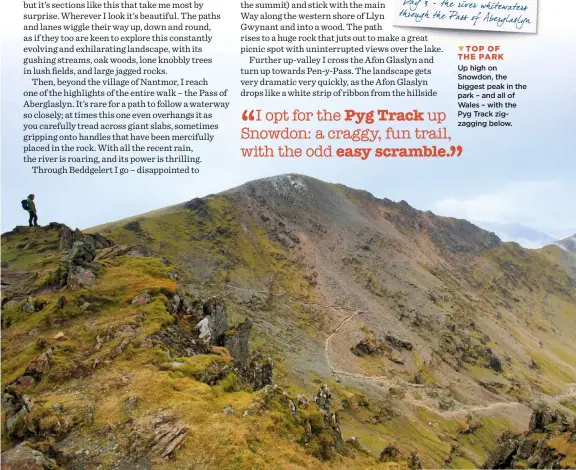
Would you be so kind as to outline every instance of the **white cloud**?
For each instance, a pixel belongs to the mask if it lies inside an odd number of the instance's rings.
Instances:
[[[437,201],[435,205],[435,211],[442,215],[450,216],[472,220],[479,220],[498,223],[520,223],[548,233],[552,236],[563,233],[573,233],[576,229],[576,188],[567,182],[559,181],[525,181],[509,184],[492,192],[465,198],[448,198]]]

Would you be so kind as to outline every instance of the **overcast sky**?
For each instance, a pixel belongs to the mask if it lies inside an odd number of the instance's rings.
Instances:
[[[291,172],[300,173],[370,191],[377,196],[407,201],[416,208],[446,215],[490,222],[519,222],[559,238],[576,232],[576,161],[574,116],[576,63],[569,57],[570,45],[576,41],[573,20],[576,10],[573,0],[551,0],[540,4],[539,32],[535,35],[421,30],[393,27],[387,22],[385,30],[399,34],[429,34],[430,42],[444,48],[449,54],[438,55],[430,83],[439,91],[440,98],[391,100],[357,99],[346,101],[310,99],[284,101],[239,99],[239,67],[242,62],[238,53],[239,16],[238,5],[219,5],[227,18],[217,25],[213,46],[215,64],[204,68],[187,69],[185,73],[196,78],[207,77],[214,88],[228,88],[232,97],[231,109],[217,118],[222,128],[211,145],[199,144],[194,151],[204,159],[201,174],[192,176],[58,176],[32,175],[28,166],[22,162],[22,94],[27,78],[22,76],[20,30],[18,2],[3,6],[3,26],[2,58],[2,232],[27,222],[27,214],[20,208],[20,200],[30,193],[36,193],[40,223],[58,221],[74,227],[86,228],[230,188],[256,178]],[[352,106],[362,111],[372,109],[444,111],[449,115],[447,126],[455,144],[465,147],[461,159],[439,160],[407,160],[371,159],[364,161],[294,159],[243,160],[239,153],[242,109],[251,108],[273,110],[286,108],[342,110]],[[511,82],[526,83],[528,90],[519,95],[512,128],[465,129],[457,127],[457,69],[456,53],[459,44],[495,44],[500,45],[507,61],[499,65]]]

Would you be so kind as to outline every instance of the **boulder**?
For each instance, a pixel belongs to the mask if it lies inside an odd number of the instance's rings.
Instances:
[[[535,442],[529,439],[524,436],[522,436],[519,441],[519,444],[517,450],[516,457],[520,459],[528,459],[532,453],[535,445]]]
[[[145,305],[151,302],[151,297],[149,293],[145,291],[141,293],[134,297],[131,303],[133,304],[140,305]]]
[[[339,453],[343,452],[345,448],[345,443],[341,431],[338,414],[334,412],[335,413],[330,413],[324,416],[325,425],[331,430],[333,441],[332,445],[335,451]]]
[[[50,363],[49,356],[53,353],[51,348],[44,353],[43,353],[30,363],[26,369],[25,374],[33,377],[37,379],[39,378],[50,369]]]
[[[353,347],[351,348],[351,352],[357,356],[362,357],[369,355],[377,354],[381,352],[381,344],[372,337],[366,337],[359,342]]]
[[[62,332],[58,332],[54,337],[55,340],[60,341],[64,341],[68,339],[68,337]]]
[[[27,416],[29,412],[26,406],[22,406],[20,410],[15,414],[6,420],[6,427],[9,433],[14,429],[17,424]]]
[[[138,233],[142,233],[142,228],[140,222],[136,220],[135,221],[131,221],[125,224],[123,228],[126,230]]]
[[[269,385],[273,385],[273,372],[274,364],[272,358],[269,357],[265,358],[260,355],[257,355],[251,359],[249,365],[244,368],[238,368],[236,369],[240,376],[244,378],[252,387],[255,390],[259,390]]]
[[[81,288],[89,288],[93,286],[96,280],[95,274],[89,269],[81,266],[71,265],[68,272],[67,282],[66,283],[69,289],[73,290]]]
[[[93,261],[96,255],[95,247],[93,243],[86,243],[83,241],[75,241],[72,247],[72,249],[67,258],[73,265],[81,266],[88,265]]]
[[[14,391],[8,388],[2,392],[1,401],[2,410],[7,417],[15,415],[22,407],[24,405],[24,401],[20,395]]]
[[[396,460],[396,459],[400,453],[399,449],[395,446],[391,444],[388,444],[381,453],[379,459],[382,462],[388,462]]]
[[[173,357],[189,357],[198,354],[207,353],[210,347],[201,340],[197,340],[195,335],[192,334],[188,328],[184,328],[178,324],[174,324],[166,327],[141,342],[140,347],[145,347],[149,348],[160,343],[170,350]]]
[[[28,387],[34,385],[35,381],[34,377],[26,375],[22,375],[24,376],[19,377],[18,381],[19,385],[23,386],[24,387]]]
[[[175,294],[170,300],[170,307],[172,312],[177,313],[179,312],[182,301],[181,297],[177,294]]]
[[[130,341],[128,338],[124,338],[121,342],[116,348],[117,355],[118,354],[122,354],[128,345]]]
[[[59,468],[54,460],[50,459],[40,452],[29,447],[27,442],[23,442],[14,448],[2,453],[2,470],[56,470]]]
[[[394,350],[392,350],[388,355],[388,359],[393,362],[400,365],[404,365],[406,361],[406,359],[398,352]]]
[[[197,313],[199,309],[203,307],[202,301],[191,296],[181,289],[179,289],[177,294],[176,294],[170,299],[170,303],[169,307],[171,312],[176,314],[180,314],[191,315]]]
[[[154,257],[155,255],[152,249],[145,245],[136,245],[130,247],[124,256],[133,257]],[[162,259],[164,263],[164,258],[162,258]]]
[[[21,309],[23,312],[28,313],[32,313],[36,312],[36,302],[34,298],[30,297],[28,297],[28,299],[22,304]]]

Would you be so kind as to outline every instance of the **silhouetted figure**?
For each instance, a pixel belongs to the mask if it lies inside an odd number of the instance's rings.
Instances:
[[[29,212],[29,226],[38,226],[37,219],[38,221],[36,206],[34,201],[35,197],[35,194],[30,194],[27,199],[23,200],[22,203],[23,208]]]

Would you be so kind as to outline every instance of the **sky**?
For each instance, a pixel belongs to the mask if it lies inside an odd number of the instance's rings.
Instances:
[[[498,223],[522,223],[559,239],[576,233],[576,158],[573,111],[576,107],[574,82],[576,63],[569,58],[570,46],[576,39],[573,23],[576,7],[572,0],[540,1],[538,34],[510,34],[392,27],[390,11],[383,26],[386,34],[429,34],[430,43],[444,48],[448,54],[437,55],[429,83],[440,92],[438,98],[368,99],[253,99],[240,97],[240,69],[247,59],[239,54],[240,17],[238,4],[218,3],[215,8],[223,14],[223,21],[214,24],[214,41],[209,47],[214,60],[212,65],[185,69],[174,66],[172,73],[176,76],[206,77],[214,88],[229,89],[231,105],[227,111],[215,113],[215,121],[221,125],[213,144],[196,144],[194,154],[202,157],[201,171],[198,175],[138,176],[33,175],[28,165],[22,162],[22,114],[23,92],[28,86],[22,72],[21,7],[18,1],[2,7],[2,119],[1,232],[28,222],[19,202],[30,193],[35,193],[40,224],[58,221],[73,227],[87,228],[228,189],[254,179],[286,173],[299,173],[369,191],[377,197],[404,200],[420,210],[431,210],[437,214]],[[448,114],[447,126],[454,145],[463,145],[463,155],[458,159],[411,160],[407,159],[280,159],[242,160],[240,130],[246,124],[240,119],[244,109],[280,110],[287,109],[342,111],[351,107],[363,111],[373,109],[443,111]],[[517,98],[518,108],[511,117],[513,128],[457,128],[457,46],[461,44],[495,44],[500,45],[506,57],[500,71],[510,76],[510,83],[523,83],[529,87]],[[333,128],[351,128],[338,122]]]

